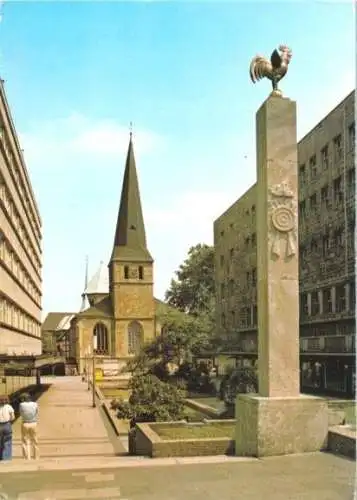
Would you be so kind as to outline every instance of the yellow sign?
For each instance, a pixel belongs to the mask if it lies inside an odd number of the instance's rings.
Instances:
[[[100,381],[103,380],[103,370],[100,368],[96,368],[95,371],[95,379],[96,381]]]

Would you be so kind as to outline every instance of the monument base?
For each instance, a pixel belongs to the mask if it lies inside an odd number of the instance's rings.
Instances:
[[[253,394],[239,394],[236,400],[236,422],[235,455],[240,456],[260,457],[319,451],[326,448],[328,432],[328,411],[327,402],[320,398],[302,395],[297,397],[263,397]]]

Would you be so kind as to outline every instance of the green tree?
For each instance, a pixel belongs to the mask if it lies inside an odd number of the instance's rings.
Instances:
[[[112,408],[116,410],[118,418],[123,418],[138,422],[142,422],[169,421],[181,419],[184,413],[184,392],[179,388],[161,381],[155,376],[150,374],[133,376],[129,383],[129,387],[131,392],[128,403],[121,400],[114,400],[111,404]]]
[[[214,311],[215,283],[214,276],[214,247],[204,244],[199,244],[189,249],[188,256],[176,272],[176,279],[172,279],[169,290],[167,290],[165,298],[167,303],[178,309],[191,315],[198,316],[207,315],[211,316]]]

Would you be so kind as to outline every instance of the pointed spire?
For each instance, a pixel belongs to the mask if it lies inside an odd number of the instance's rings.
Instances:
[[[141,203],[137,173],[132,138],[132,131],[130,128],[130,137],[123,180],[120,205],[114,241],[114,246],[112,256],[112,260],[121,260],[152,261],[153,260],[147,248],[144,222]]]
[[[81,311],[85,310],[88,306],[88,303],[85,292],[87,288],[88,284],[88,266],[89,260],[87,255],[86,258],[85,277],[84,290],[82,294],[82,303],[80,311]]]

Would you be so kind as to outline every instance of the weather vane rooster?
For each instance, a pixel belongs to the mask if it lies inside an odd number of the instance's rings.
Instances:
[[[278,82],[286,75],[290,61],[292,56],[292,52],[290,48],[284,45],[280,45],[279,48],[274,50],[271,56],[270,61],[264,57],[259,55],[255,56],[252,61],[250,67],[250,74],[251,80],[255,83],[265,77],[272,81],[273,95],[282,95],[280,90],[278,88]]]

